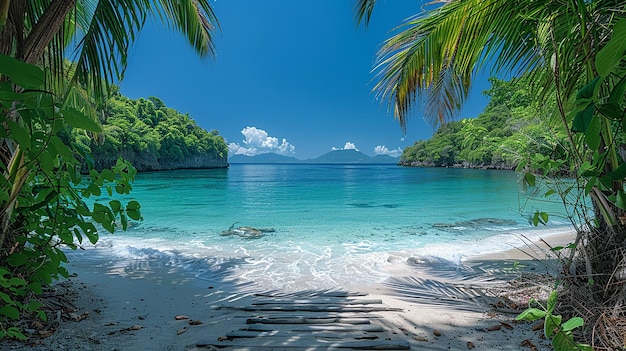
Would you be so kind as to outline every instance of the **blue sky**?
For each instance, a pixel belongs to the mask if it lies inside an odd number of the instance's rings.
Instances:
[[[420,110],[416,109],[408,123],[407,134],[403,134],[399,124],[371,91],[376,81],[372,70],[376,53],[380,45],[403,20],[420,11],[421,2],[410,0],[378,0],[369,28],[355,27],[353,0],[288,1],[284,0],[219,0],[213,4],[222,28],[216,39],[217,59],[199,59],[181,35],[165,28],[159,23],[149,22],[132,48],[124,80],[120,84],[121,92],[132,98],[157,96],[169,106],[189,115],[203,128],[218,131],[231,146],[231,153],[253,153],[274,152],[302,159],[314,158],[335,149],[355,148],[371,156],[377,153],[396,153],[416,141],[429,138],[435,129],[424,122]],[[476,117],[488,103],[482,93],[488,86],[485,74],[477,80],[461,117]]]

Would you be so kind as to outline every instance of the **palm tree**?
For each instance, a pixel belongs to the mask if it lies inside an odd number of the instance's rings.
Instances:
[[[74,247],[74,241],[87,237],[94,243],[98,235],[90,218],[113,232],[117,216],[125,229],[128,218],[139,219],[139,203],[131,201],[124,207],[117,199],[107,205],[95,204],[92,212],[83,202],[81,193],[90,196],[89,185],[95,194],[99,194],[101,186],[108,181],[113,182],[116,192],[127,193],[134,169],[121,162],[115,171],[95,173],[86,185],[79,174],[80,164],[78,150],[71,145],[65,145],[61,134],[71,127],[93,132],[101,131],[93,120],[95,105],[104,102],[110,86],[123,78],[130,46],[150,16],[185,35],[189,43],[201,57],[214,56],[214,36],[219,26],[209,0],[0,0],[0,89],[3,93],[0,100],[0,200],[0,292],[4,297],[3,308],[0,312],[0,339],[10,334],[4,328],[5,318],[18,318],[21,312],[32,312],[27,303],[19,302],[30,293],[40,291],[41,286],[60,274],[68,274],[60,264],[66,258],[58,247],[59,243]],[[4,276],[8,273],[13,274],[10,281]],[[77,183],[84,188],[75,190]]]
[[[144,24],[148,16],[153,15],[167,25],[186,35],[189,42],[201,57],[214,54],[214,34],[219,25],[209,1],[205,0],[118,0],[38,0],[22,1],[0,0],[0,54],[8,55],[26,63],[43,65],[53,70],[59,76],[63,76],[63,59],[68,55],[76,64],[76,72],[73,81],[91,86],[98,95],[102,95],[109,84],[122,77],[126,64],[129,48]]]
[[[388,105],[404,129],[414,106],[425,101],[425,118],[437,126],[454,118],[467,97],[474,75],[481,70],[491,67],[493,73],[525,73],[531,76],[539,104],[550,95],[556,100],[557,110],[553,116],[559,121],[567,135],[571,163],[577,184],[592,201],[595,218],[583,218],[588,227],[581,226],[576,240],[578,256],[567,261],[567,269],[575,279],[570,280],[587,304],[613,308],[623,318],[622,305],[626,295],[623,291],[626,285],[619,275],[626,263],[626,255],[623,249],[626,238],[626,194],[624,190],[626,166],[620,152],[620,143],[624,143],[626,74],[620,62],[626,53],[626,19],[626,2],[620,1],[550,0],[528,1],[500,0],[448,0],[429,3],[421,14],[410,19],[398,27],[397,34],[386,40],[379,53],[376,68],[378,81],[374,90]],[[373,15],[376,0],[358,0],[356,6],[357,21],[367,24]],[[549,174],[548,162],[535,167]],[[527,178],[533,184],[536,175],[529,173]],[[580,311],[589,309],[579,303]],[[615,319],[615,313],[604,315]]]

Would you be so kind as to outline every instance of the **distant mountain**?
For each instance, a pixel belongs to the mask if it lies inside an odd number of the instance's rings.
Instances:
[[[286,156],[280,155],[273,153],[265,153],[254,156],[240,155],[234,155],[228,158],[228,163],[301,163],[304,162],[293,157]]]
[[[229,163],[249,163],[253,164],[264,163],[308,163],[331,164],[397,164],[400,158],[394,158],[387,155],[379,155],[371,157],[359,151],[353,150],[335,150],[314,159],[302,160],[291,157],[280,155],[273,153],[265,153],[254,156],[238,155],[234,155],[228,158]]]
[[[359,164],[397,164],[399,161],[399,157],[395,158],[387,155],[378,155],[371,157],[357,150],[335,150],[314,159],[308,160],[306,161],[310,163],[346,163],[350,164],[354,163]]]
[[[315,159],[307,160],[307,162],[312,163],[320,163],[324,164],[329,163],[369,163],[372,158],[361,152],[356,150],[335,150],[321,156]]]

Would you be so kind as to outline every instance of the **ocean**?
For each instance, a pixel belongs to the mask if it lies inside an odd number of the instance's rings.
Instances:
[[[141,204],[143,221],[133,222],[127,231],[108,234],[103,231],[97,246],[67,253],[70,260],[88,260],[92,257],[104,257],[123,269],[139,262],[182,268],[198,279],[209,281],[226,279],[253,283],[264,289],[292,290],[346,288],[381,282],[389,276],[388,269],[391,265],[404,264],[410,260],[433,259],[455,266],[468,257],[507,249],[550,234],[565,233],[571,230],[561,204],[535,199],[524,192],[518,174],[508,171],[437,168],[411,168],[391,165],[250,164],[232,164],[229,169],[185,170],[138,173],[131,196],[121,200],[137,199]],[[534,227],[527,218],[537,210],[551,213],[548,226]],[[96,200],[106,202],[111,199],[103,197]]]

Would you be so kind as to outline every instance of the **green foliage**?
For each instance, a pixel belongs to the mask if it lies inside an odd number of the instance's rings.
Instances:
[[[101,122],[104,133],[104,142],[86,138],[81,130],[75,130],[72,134],[74,140],[92,154],[96,169],[106,168],[114,164],[120,155],[135,162],[134,166],[142,170],[152,170],[157,169],[159,164],[164,164],[183,161],[195,156],[222,158],[227,157],[228,148],[223,138],[216,132],[208,132],[200,127],[186,114],[182,114],[173,109],[168,107],[159,99],[155,98],[132,100],[115,92],[101,109],[102,113]]]
[[[46,318],[40,310],[41,305],[30,298],[42,292],[42,287],[61,277],[69,277],[64,264],[68,262],[62,247],[77,248],[85,239],[94,244],[98,239],[98,225],[113,233],[119,224],[125,230],[129,219],[141,220],[139,203],[132,201],[125,205],[116,199],[104,204],[96,201],[90,209],[84,198],[99,197],[104,189],[110,196],[129,194],[136,171],[128,162],[119,159],[111,169],[105,169],[100,172],[92,169],[87,176],[80,175],[84,155],[74,144],[63,142],[68,130],[100,131],[99,125],[75,109],[67,107],[57,101],[55,96],[44,89],[42,70],[36,66],[27,65],[5,56],[0,56],[0,75],[7,79],[0,82],[0,136],[3,142],[2,147],[7,157],[2,164],[2,176],[0,180],[0,292],[0,338],[7,337],[24,338],[20,331],[9,324],[25,314]]]
[[[564,322],[562,316],[554,314],[556,307],[558,297],[558,293],[555,289],[549,297],[545,307],[537,301],[532,299],[529,304],[529,308],[524,311],[517,316],[516,320],[534,321],[544,319],[544,336],[550,340],[555,351],[592,351],[593,349],[590,345],[578,343],[574,341],[573,332],[576,328],[583,327],[584,323],[583,319],[579,317],[573,317]],[[538,307],[531,307],[535,305]]]
[[[473,167],[483,167],[514,168],[528,156],[536,153],[551,157],[560,154],[559,141],[565,138],[564,134],[555,133],[549,121],[542,116],[542,111],[552,107],[553,102],[547,102],[542,110],[532,100],[529,76],[508,82],[494,78],[490,78],[491,88],[484,93],[491,98],[484,112],[477,117],[448,123],[440,128],[430,140],[418,142],[404,150],[400,161],[407,164],[420,163],[426,165],[443,166],[463,165]]]
[[[537,154],[531,156],[528,163],[533,170],[538,170],[544,185],[565,166],[570,165],[570,174],[576,177],[575,185],[580,186],[582,191],[572,192],[572,187],[565,188],[547,185],[551,193],[560,195],[565,202],[573,205],[586,204],[582,198],[591,197],[597,210],[596,216],[610,227],[619,225],[626,206],[626,194],[623,189],[626,179],[626,163],[619,151],[625,143],[626,113],[624,97],[626,89],[626,72],[620,64],[626,55],[626,45],[622,40],[626,35],[626,19],[622,19],[616,24],[611,38],[597,55],[595,62],[599,75],[593,78],[576,93],[572,108],[566,118],[571,124],[572,135],[569,143],[572,150],[570,154],[555,158]],[[525,183],[532,187],[536,186],[535,175],[526,172]],[[533,224],[544,223],[543,219],[536,215]],[[552,185],[556,184],[552,178]]]

